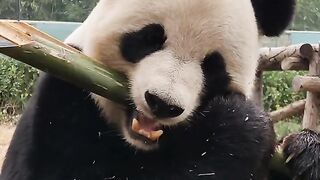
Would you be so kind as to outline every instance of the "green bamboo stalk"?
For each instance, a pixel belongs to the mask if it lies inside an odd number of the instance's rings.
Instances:
[[[52,74],[58,77],[75,84],[97,94],[119,103],[126,103],[126,99],[128,91],[125,77],[117,72],[108,68],[102,66],[102,65],[95,62],[86,56],[79,53],[77,54],[71,52],[63,49],[59,52],[52,49],[46,49],[49,47],[36,43],[29,44],[18,47],[14,47],[0,48],[0,52],[8,56],[25,63],[38,69]]]
[[[45,72],[50,73],[58,77],[88,90],[92,92],[107,98],[115,102],[128,105],[128,91],[127,80],[124,75],[109,68],[89,57],[83,54],[79,51],[58,41],[47,35],[33,29],[29,26],[24,24],[18,24],[10,22],[8,23],[0,22],[0,53],[4,54],[17,60],[27,64]],[[17,33],[12,35],[12,31],[17,31]],[[21,27],[19,26],[22,25],[22,30],[16,30]],[[20,37],[17,39],[17,34]]]

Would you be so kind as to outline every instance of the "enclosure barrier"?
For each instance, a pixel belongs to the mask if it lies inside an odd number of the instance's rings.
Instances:
[[[293,79],[293,90],[296,92],[303,91],[307,91],[307,98],[293,103],[276,111],[269,113],[274,122],[277,122],[298,114],[304,114],[302,126],[307,129],[316,130],[319,121],[320,103],[320,58],[319,45],[303,44],[301,45],[294,45],[286,47],[268,48],[264,48],[260,49],[260,53],[259,64],[253,89],[252,98],[258,106],[263,107],[263,71],[269,71],[308,70],[308,74],[305,76],[298,76]]]

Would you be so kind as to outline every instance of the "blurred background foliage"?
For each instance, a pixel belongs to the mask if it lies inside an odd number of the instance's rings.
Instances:
[[[263,81],[264,86],[263,87],[263,92],[264,96],[263,98],[264,106],[265,110],[269,112],[273,111],[278,110],[283,107],[296,101],[306,98],[306,93],[297,93],[293,92],[292,87],[292,81],[295,76],[300,75],[305,75],[307,72],[299,71],[288,71],[286,72],[282,71],[277,72],[264,72]],[[302,116],[295,116],[283,121],[279,122],[275,124],[275,128],[278,139],[280,139],[289,134],[301,130],[301,124]]]
[[[264,72],[264,75],[263,80],[264,86],[263,90],[264,94],[263,100],[264,102],[264,106],[267,111],[272,111],[277,110],[289,104],[294,102],[305,98],[305,93],[294,93],[292,90],[292,81],[295,76],[300,75],[305,75],[306,73],[307,72],[299,71],[291,71],[283,72],[285,71],[280,71],[278,72]]]
[[[297,0],[297,6],[296,15],[291,27],[292,30],[309,31],[319,31],[320,29],[320,4],[320,0]]]
[[[0,0],[0,18],[5,19],[41,20],[50,21],[63,21],[82,22],[96,4],[98,0],[11,0]],[[21,113],[27,100],[31,96],[33,84],[39,73],[37,70],[8,58],[0,56],[0,121],[7,118]],[[276,110],[297,100],[305,98],[305,94],[301,93],[293,93],[291,90],[291,84],[294,76],[303,74],[305,72],[266,72],[264,75],[264,103],[266,111],[271,111]],[[320,30],[320,0],[297,0],[297,12],[293,22],[289,29],[303,31],[315,31]],[[277,123],[275,127],[279,138],[289,133],[294,132],[300,129],[301,116],[291,118],[284,122]],[[19,12],[20,5],[20,14]]]
[[[5,19],[19,19],[19,1],[21,9],[20,15],[20,19],[27,20],[34,20],[57,21],[65,21],[82,22],[93,8],[96,4],[98,0],[19,0],[0,0],[0,18]]]
[[[19,115],[25,106],[25,104],[30,97],[32,92],[32,88],[39,73],[37,70],[15,60],[0,55],[0,121],[8,120],[12,120],[12,117]]]
[[[20,5],[21,12],[20,18],[24,20],[35,20],[58,21],[65,21],[82,22],[99,0],[0,0],[0,18],[5,19],[19,19],[19,1]],[[310,31],[320,30],[320,10],[319,12],[320,4],[320,0],[297,0],[297,7],[295,19],[290,28],[291,30]]]

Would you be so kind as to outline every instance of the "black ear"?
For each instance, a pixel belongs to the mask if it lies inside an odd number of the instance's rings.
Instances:
[[[269,36],[276,36],[282,33],[289,24],[291,21],[294,13],[295,7],[295,0],[251,0],[255,13],[259,27],[260,30],[264,35]]]

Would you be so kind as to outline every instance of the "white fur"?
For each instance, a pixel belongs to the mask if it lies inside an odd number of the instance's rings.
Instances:
[[[183,114],[168,121],[163,121],[162,124],[173,125],[188,118],[199,104],[199,98],[204,83],[201,67],[201,62],[206,55],[215,51],[220,52],[226,61],[227,70],[232,77],[231,89],[241,92],[248,96],[251,92],[257,64],[258,36],[258,31],[253,9],[250,0],[159,0],[155,1],[145,0],[101,0],[86,21],[65,41],[83,48],[84,53],[95,58],[106,65],[127,74],[132,85],[131,94],[138,109],[142,111],[148,116],[153,117],[143,97],[146,90],[156,94],[171,104],[180,106],[185,109]],[[158,23],[163,25],[168,39],[165,44],[165,49],[148,56],[135,65],[123,59],[119,51],[119,40],[124,33],[138,30],[150,23]],[[107,117],[113,119],[118,117],[114,113],[112,103],[99,96],[94,96],[99,106]],[[128,133],[123,132],[128,140]]]
[[[145,99],[144,98],[144,93],[148,90],[151,94],[155,94],[162,99],[172,105],[176,105],[184,109],[183,114],[175,118],[168,120],[163,120],[161,124],[168,125],[173,125],[186,119],[193,111],[197,107],[199,95],[201,92],[203,85],[203,79],[200,61],[196,60],[185,61],[173,56],[175,54],[169,50],[165,50],[153,54],[147,57],[137,65],[131,76],[132,92],[133,98],[138,110],[142,110],[146,115],[152,116]]]

